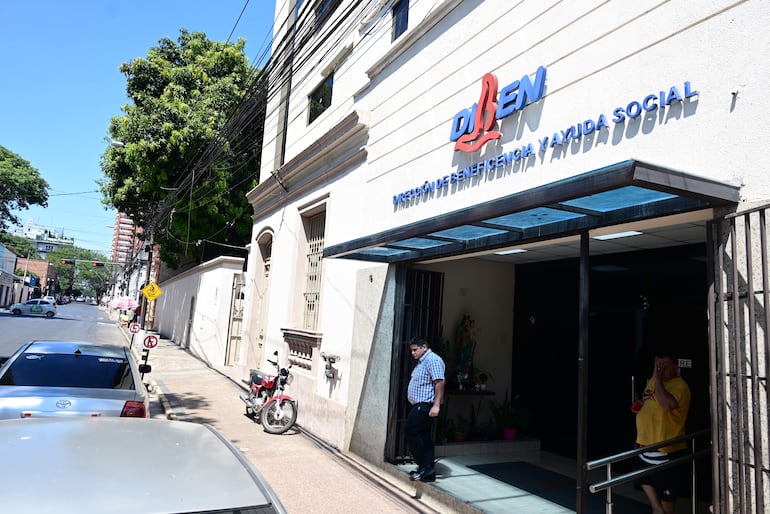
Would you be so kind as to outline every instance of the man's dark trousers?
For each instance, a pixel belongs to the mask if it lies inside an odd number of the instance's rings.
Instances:
[[[419,470],[433,470],[434,466],[435,455],[434,444],[431,435],[432,421],[434,420],[428,415],[433,404],[425,402],[414,404],[409,413],[405,424],[404,429],[408,444]]]

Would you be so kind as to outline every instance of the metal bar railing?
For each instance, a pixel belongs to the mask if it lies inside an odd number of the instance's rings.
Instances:
[[[588,471],[605,467],[607,471],[607,479],[593,484],[588,484],[588,488],[591,493],[606,491],[607,496],[605,510],[606,514],[612,514],[613,505],[612,496],[612,488],[632,481],[638,478],[655,473],[661,470],[681,465],[688,462],[692,462],[692,512],[695,513],[695,459],[710,454],[711,448],[696,450],[695,445],[695,439],[711,434],[710,429],[704,429],[696,432],[651,445],[638,448],[588,462],[585,467]],[[691,449],[691,454],[652,467],[616,476],[612,476],[612,465],[635,457],[645,452],[671,445],[680,442],[687,442]]]

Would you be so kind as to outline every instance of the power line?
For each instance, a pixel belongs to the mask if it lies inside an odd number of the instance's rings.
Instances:
[[[212,183],[208,188],[205,178],[222,159],[225,142],[230,141],[229,154],[245,153],[264,142],[251,133],[243,134],[246,128],[265,121],[267,104],[274,100],[291,78],[296,79],[293,90],[303,88],[316,74],[313,67],[306,67],[312,57],[320,62],[333,51],[338,49],[341,42],[360,25],[363,19],[373,20],[373,15],[378,9],[383,17],[388,12],[378,0],[370,0],[365,5],[362,0],[355,1],[330,24],[320,31],[321,25],[310,2],[304,5],[300,13],[291,12],[281,23],[281,29],[288,27],[291,22],[291,28],[283,33],[265,67],[252,66],[244,93],[238,103],[231,111],[225,123],[215,137],[190,160],[172,192],[163,198],[150,219],[149,228],[150,233],[172,214],[187,212],[188,217],[195,204],[196,209],[210,203]],[[290,126],[306,111],[304,107],[292,102],[293,113],[287,122]],[[372,22],[372,27],[378,27],[367,31],[360,38],[371,37],[386,29],[385,24]],[[233,173],[245,170],[255,157],[252,152],[247,159],[239,163]],[[268,88],[264,104],[254,102],[263,84]],[[228,191],[234,190],[253,177],[247,176],[235,184],[231,184]],[[183,196],[188,206],[177,206],[175,202]],[[298,77],[290,70],[303,70],[304,74]],[[188,232],[185,242],[173,237],[182,244],[190,244]],[[263,49],[262,57],[266,56],[267,49],[267,45]],[[277,40],[273,34],[272,43]]]

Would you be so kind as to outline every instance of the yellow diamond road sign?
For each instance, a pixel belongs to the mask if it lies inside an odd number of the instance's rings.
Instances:
[[[152,282],[141,290],[142,293],[149,301],[153,301],[160,296],[163,292],[159,286],[154,282]]]

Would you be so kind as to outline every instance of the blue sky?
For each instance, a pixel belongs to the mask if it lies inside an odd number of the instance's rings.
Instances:
[[[209,39],[221,41],[243,37],[247,42],[245,51],[250,63],[257,64],[271,38],[275,0],[35,0],[1,0],[0,5],[0,144],[30,162],[50,185],[48,208],[33,207],[18,213],[23,221],[29,218],[37,225],[60,231],[75,239],[76,246],[110,254],[115,211],[104,209],[96,181],[102,177],[98,160],[106,147],[110,118],[121,114],[120,107],[126,103],[125,78],[119,71],[120,64],[142,56],[164,36],[176,40],[180,28],[206,33]]]

